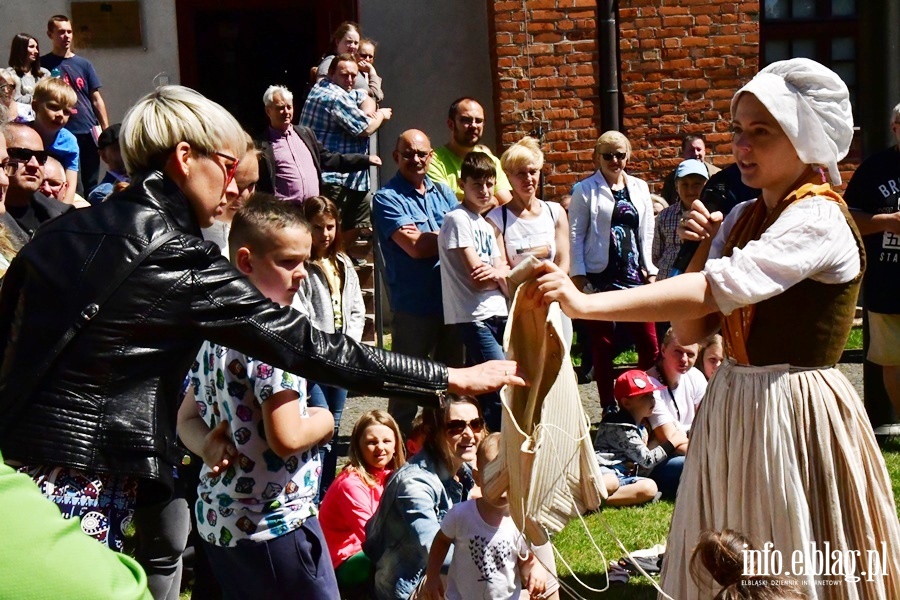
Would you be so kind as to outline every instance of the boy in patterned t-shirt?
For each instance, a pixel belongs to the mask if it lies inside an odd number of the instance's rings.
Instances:
[[[199,531],[218,582],[236,597],[337,598],[338,590],[332,565],[313,502],[318,486],[321,468],[317,446],[332,437],[334,422],[329,410],[306,407],[305,380],[232,350],[205,341],[189,376],[191,384],[178,416],[179,435],[187,447],[204,458],[195,510]],[[304,263],[310,256],[311,234],[299,204],[278,200],[272,196],[257,193],[235,215],[229,238],[232,262],[268,299],[289,306],[306,274]],[[222,432],[230,439],[222,443]]]

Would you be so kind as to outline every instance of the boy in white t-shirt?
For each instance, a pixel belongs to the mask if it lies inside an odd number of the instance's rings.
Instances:
[[[546,586],[546,573],[533,554],[509,515],[509,507],[506,491],[498,498],[481,497],[454,505],[446,514],[431,546],[423,589],[425,600],[458,600],[478,598],[505,599],[518,599],[523,586],[533,598],[544,593]],[[473,473],[477,484],[481,486],[481,475],[487,465],[499,455],[500,434],[494,433],[483,440],[477,451],[477,471]],[[440,574],[441,568],[451,545],[455,546],[448,573],[446,591]]]
[[[661,385],[661,389],[654,392],[655,405],[648,421],[656,442],[661,445],[671,443],[675,450],[675,456],[671,456],[664,462],[656,465],[648,476],[656,482],[664,498],[674,498],[683,468],[684,458],[689,444],[688,437],[697,410],[705,394],[707,383],[705,376],[694,367],[699,351],[699,344],[682,345],[678,340],[670,327],[664,336],[660,351],[660,358],[656,365],[647,371],[648,375]]]
[[[464,195],[462,203],[445,215],[438,239],[443,302],[444,322],[455,327],[466,348],[467,362],[469,366],[492,360],[505,359],[502,349],[502,337],[508,315],[506,299],[506,276],[509,270],[502,258],[492,226],[481,216],[491,205],[497,169],[490,157],[483,152],[470,152],[464,157],[459,179]],[[494,431],[500,430],[500,401],[498,392],[479,397],[487,426]]]

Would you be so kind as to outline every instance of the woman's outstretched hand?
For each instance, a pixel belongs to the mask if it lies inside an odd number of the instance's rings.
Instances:
[[[528,284],[526,291],[527,298],[547,305],[553,302],[559,302],[564,313],[572,318],[581,318],[585,315],[588,296],[580,291],[571,278],[555,264],[549,261],[543,261],[538,269],[538,279]]]
[[[686,241],[699,242],[715,236],[719,229],[723,220],[723,214],[719,211],[709,212],[700,200],[696,200],[692,203],[691,210],[687,216],[680,221],[677,232],[682,241]]]
[[[527,385],[515,361],[501,360],[493,360],[466,368],[448,368],[448,392],[456,394],[474,396],[498,390],[506,385],[513,385],[522,386]]]

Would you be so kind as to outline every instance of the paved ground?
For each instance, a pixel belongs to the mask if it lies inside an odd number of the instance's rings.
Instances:
[[[379,397],[372,397],[360,396],[348,398],[342,418],[339,440],[340,446],[345,447],[353,426],[358,418],[367,411],[378,408],[387,409],[387,400]],[[600,417],[599,399],[595,383],[591,383],[579,386],[581,397],[587,412],[593,422],[599,421]],[[854,386],[861,397],[863,396],[863,371],[862,364],[854,363],[843,363],[838,366]],[[343,454],[347,453],[344,448]]]

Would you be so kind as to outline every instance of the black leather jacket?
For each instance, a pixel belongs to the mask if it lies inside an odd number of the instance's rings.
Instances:
[[[170,179],[157,172],[138,179],[126,190],[93,207],[71,212],[43,225],[13,261],[0,291],[0,425],[6,425],[0,443],[5,459],[30,464],[67,466],[89,471],[132,475],[141,478],[143,498],[159,499],[171,489],[173,465],[179,455],[175,445],[177,401],[185,377],[204,338],[237,350],[298,375],[313,375],[317,381],[376,395],[404,396],[430,406],[447,386],[447,371],[443,365],[370,348],[339,334],[326,334],[314,329],[303,315],[268,300],[222,257],[217,246],[200,238],[200,230],[184,196]],[[12,421],[12,398],[85,306],[95,301],[124,260],[134,259],[154,237],[170,230],[182,232],[148,256],[57,358],[21,413]]]

